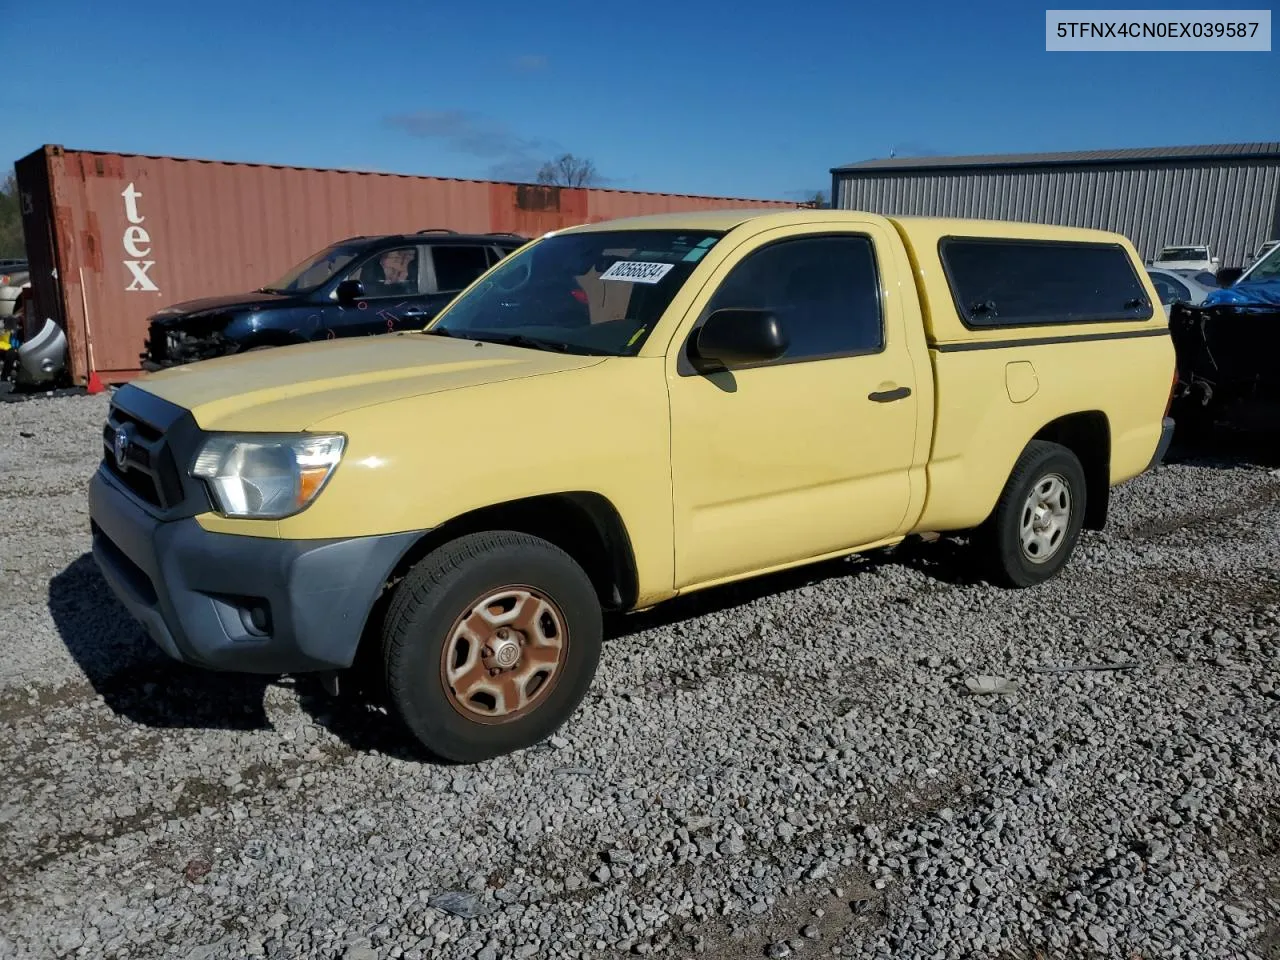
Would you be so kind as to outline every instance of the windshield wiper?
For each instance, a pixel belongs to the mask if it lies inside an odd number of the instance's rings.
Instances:
[[[584,346],[520,334],[505,334],[489,332],[477,333],[467,338],[485,342],[489,342],[541,350],[550,350],[563,353],[576,354],[607,355],[607,352]]]

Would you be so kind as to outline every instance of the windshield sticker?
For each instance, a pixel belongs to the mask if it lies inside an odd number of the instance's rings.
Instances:
[[[604,273],[600,274],[599,279],[651,284],[656,284],[673,268],[674,264],[634,261],[617,261],[608,268]]]
[[[697,262],[708,252],[707,248],[701,247],[690,250],[682,259],[686,262]]]

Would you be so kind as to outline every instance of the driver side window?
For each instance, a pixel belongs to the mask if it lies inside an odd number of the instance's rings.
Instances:
[[[784,354],[773,364],[879,352],[885,346],[879,281],[873,245],[869,237],[851,234],[808,237],[779,241],[747,255],[727,276],[708,304],[707,314],[723,308],[766,309],[777,317],[790,344]]]
[[[424,292],[422,259],[417,246],[405,246],[381,251],[347,274],[344,278],[358,280],[363,284],[366,299],[393,297],[418,296]]]

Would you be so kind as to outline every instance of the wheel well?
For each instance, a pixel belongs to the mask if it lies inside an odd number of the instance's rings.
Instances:
[[[511,530],[539,537],[559,546],[578,562],[589,576],[605,610],[630,610],[638,598],[638,579],[632,546],[621,518],[613,504],[603,496],[589,492],[570,492],[533,497],[478,509],[452,519],[424,535],[407,550],[388,577],[387,586],[377,598],[367,616],[353,666],[358,678],[355,684],[380,697],[381,630],[395,584],[427,554],[450,540],[472,533],[493,530]]]
[[[1064,416],[1044,426],[1033,439],[1055,442],[1070,449],[1080,461],[1084,470],[1087,487],[1087,503],[1084,520],[1086,529],[1102,529],[1106,523],[1110,494],[1110,466],[1111,444],[1109,421],[1102,411],[1087,411]]]
[[[604,607],[611,610],[625,610],[634,604],[638,595],[638,583],[633,550],[622,519],[611,502],[601,495],[589,492],[570,492],[528,498],[479,509],[454,518],[425,535],[409,549],[392,575],[397,579],[428,553],[446,542],[467,534],[490,530],[512,530],[545,539],[564,550],[581,566],[590,578]]]

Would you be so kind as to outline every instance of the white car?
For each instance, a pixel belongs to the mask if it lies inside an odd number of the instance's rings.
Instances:
[[[1259,251],[1258,257],[1242,274],[1235,283],[1269,281],[1280,279],[1280,241],[1276,241],[1267,252]]]
[[[1215,274],[1220,267],[1220,258],[1212,254],[1209,245],[1172,245],[1163,247],[1150,266],[1156,269],[1171,270],[1204,270]]]
[[[0,316],[10,316],[22,310],[22,302],[26,297],[26,291],[30,289],[29,269],[24,265],[20,267],[10,269],[0,274]]]
[[[1266,258],[1276,247],[1280,246],[1280,240],[1270,240],[1263,242],[1256,253],[1248,257],[1246,263],[1251,264],[1260,261]]]
[[[1242,280],[1260,264],[1267,260],[1271,259],[1276,250],[1280,247],[1280,240],[1272,240],[1262,243],[1258,251],[1246,260],[1246,268],[1239,279]]]
[[[1196,305],[1200,304],[1215,287],[1207,285],[1196,278],[1183,273],[1177,273],[1163,269],[1149,268],[1147,271],[1167,312],[1172,303],[1180,302]]]

